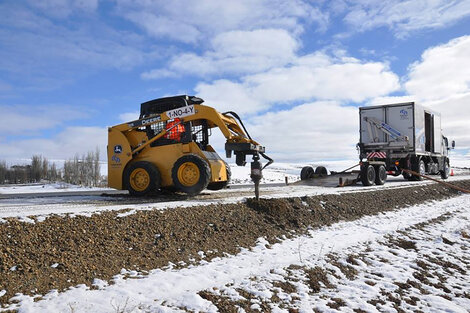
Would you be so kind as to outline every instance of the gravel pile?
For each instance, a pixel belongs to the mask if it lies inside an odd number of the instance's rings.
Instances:
[[[121,269],[135,270],[144,274],[151,269],[164,267],[171,263],[181,266],[199,262],[203,251],[207,260],[227,254],[236,254],[241,248],[254,246],[258,237],[264,237],[273,244],[284,235],[288,237],[304,232],[308,229],[330,224],[340,221],[357,219],[363,216],[433,200],[440,200],[460,194],[436,184],[423,186],[336,195],[280,199],[263,199],[258,202],[251,198],[242,203],[215,205],[167,210],[141,211],[121,218],[116,211],[104,212],[87,217],[66,217],[52,216],[41,222],[27,223],[12,219],[0,225],[0,290],[7,290],[0,298],[0,304],[6,305],[11,297],[17,293],[42,295],[53,289],[61,290],[80,284],[92,285],[95,278],[112,282],[112,277],[120,273]],[[459,181],[459,186],[470,189],[470,181]]]

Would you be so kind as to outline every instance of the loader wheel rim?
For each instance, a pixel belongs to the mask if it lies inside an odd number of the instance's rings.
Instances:
[[[148,172],[144,169],[140,168],[136,168],[131,172],[130,177],[130,184],[133,189],[137,191],[143,191],[147,189],[150,183],[150,176]]]
[[[177,175],[178,177],[179,182],[186,187],[196,185],[200,179],[200,172],[198,167],[195,163],[191,162],[184,162],[178,169]]]

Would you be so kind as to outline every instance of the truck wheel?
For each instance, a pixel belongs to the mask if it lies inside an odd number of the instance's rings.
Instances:
[[[384,185],[386,181],[387,177],[387,173],[385,167],[382,165],[377,165],[379,166],[375,166],[375,184],[378,185]]]
[[[172,170],[172,178],[174,186],[179,190],[190,195],[194,195],[198,194],[208,186],[211,175],[210,168],[206,161],[197,155],[193,154],[189,154],[181,157],[174,163]]]
[[[302,168],[300,176],[301,178],[301,180],[306,180],[312,178],[315,172],[312,166],[306,166]]]
[[[413,164],[412,170],[420,174],[421,175],[425,175],[426,171],[426,169],[425,164],[423,160],[421,160],[418,162]],[[422,176],[418,176],[412,175],[411,180],[418,181],[422,181],[424,178]]]
[[[448,179],[448,178],[450,174],[450,166],[448,161],[446,160],[444,163],[444,169],[440,172],[442,180],[443,179]]]
[[[371,165],[368,164],[363,166],[362,165],[360,175],[361,181],[364,186],[372,186],[375,182],[376,176],[374,167]]]
[[[227,179],[226,181],[209,183],[207,187],[207,189],[212,190],[218,190],[226,188],[229,183],[230,183],[231,177],[231,170],[229,165],[224,161],[225,166],[226,170]]]
[[[327,169],[325,167],[321,166],[320,166],[315,169],[315,174],[316,174],[320,177],[324,177],[328,175]]]
[[[144,161],[141,161],[130,164],[126,169],[124,175],[124,185],[131,195],[136,196],[142,196],[152,191],[156,191],[160,188],[161,180],[160,172],[158,170],[156,166],[149,162]]]

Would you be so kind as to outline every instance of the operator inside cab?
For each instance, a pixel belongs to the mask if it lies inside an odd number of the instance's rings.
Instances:
[[[182,135],[185,131],[186,130],[183,124],[179,123],[182,121],[178,118],[176,118],[166,124],[166,128],[167,133],[165,136],[165,138],[173,140],[180,142],[181,140]]]

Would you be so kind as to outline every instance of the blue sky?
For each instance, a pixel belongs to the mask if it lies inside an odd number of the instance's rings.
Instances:
[[[0,159],[13,160],[29,158],[34,154],[41,154],[51,159],[65,159],[99,147],[105,160],[106,127],[136,118],[141,102],[160,97],[178,94],[196,94],[221,111],[232,110],[240,113],[255,138],[266,146],[271,155],[279,161],[309,161],[333,159],[356,158],[355,144],[358,140],[358,106],[414,100],[443,113],[443,129],[449,137],[457,141],[459,158],[469,159],[470,107],[470,1],[411,1],[343,0],[323,1],[239,0],[235,1],[189,0],[162,1],[158,0],[13,0],[0,2]],[[223,150],[223,139],[214,135],[214,145]]]

